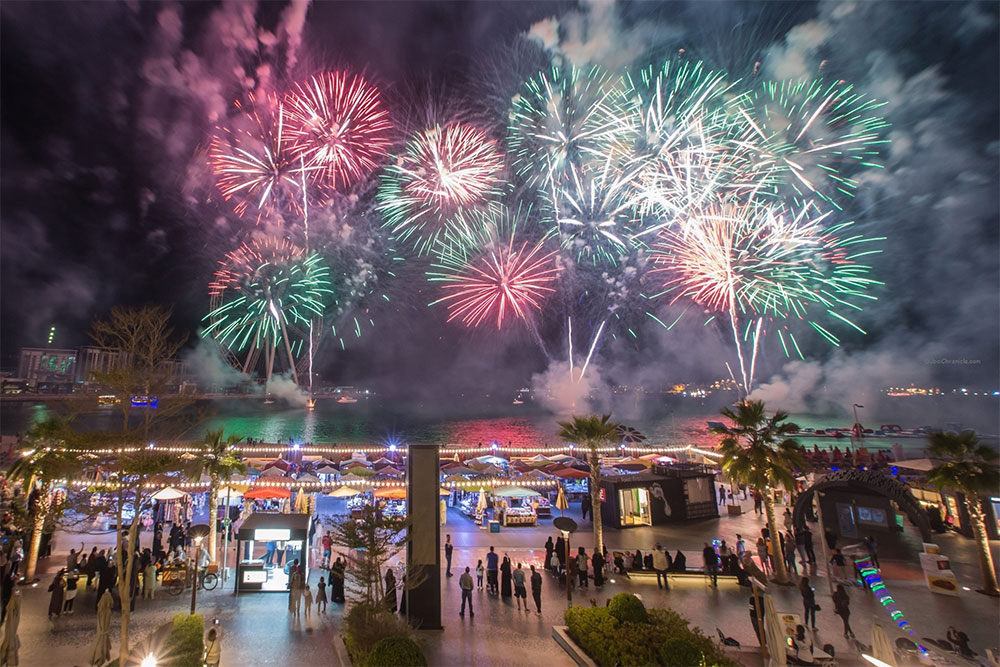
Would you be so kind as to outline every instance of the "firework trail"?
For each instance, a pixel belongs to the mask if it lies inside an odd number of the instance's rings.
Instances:
[[[518,319],[526,322],[537,335],[530,317],[540,309],[544,300],[556,290],[554,286],[559,270],[555,261],[556,251],[546,248],[546,239],[532,240],[523,233],[518,222],[528,216],[528,212],[515,214],[506,211],[499,215],[482,213],[474,214],[465,234],[440,247],[437,260],[428,272],[429,282],[438,283],[444,295],[429,305],[446,304],[449,312],[448,321],[459,320],[469,327],[476,327],[486,322],[495,322],[497,330],[502,329],[505,319]]]
[[[216,177],[216,183],[225,199],[233,204],[235,212],[242,217],[253,216],[258,223],[264,218],[277,214],[281,218],[301,215],[307,198],[302,188],[302,176],[299,162],[292,154],[292,141],[283,119],[281,102],[272,97],[266,98],[260,105],[251,93],[246,104],[236,102],[237,109],[242,112],[244,129],[218,128],[211,142],[209,156],[211,168]],[[323,203],[323,192],[308,192],[317,204]]]
[[[421,254],[425,254],[433,247],[439,236],[453,226],[462,224],[463,212],[479,208],[501,196],[505,183],[503,176],[504,158],[495,140],[490,139],[484,131],[465,123],[444,124],[420,131],[408,141],[404,151],[385,168],[378,195],[379,209],[384,215],[386,224],[401,241],[409,243]]]
[[[294,91],[286,96],[283,107],[283,117],[293,145],[291,151],[295,159],[302,158],[312,180],[323,187],[341,189],[355,183],[376,169],[379,163],[386,155],[390,144],[389,133],[391,126],[387,110],[383,107],[379,91],[359,75],[338,71],[315,75],[306,84],[296,84]]]
[[[284,240],[270,237],[244,245],[226,256],[209,287],[213,308],[205,319],[209,323],[205,331],[236,358],[242,356],[242,369],[245,374],[254,369],[262,351],[265,356],[266,377],[270,381],[280,347],[284,353],[293,377],[297,384],[296,361],[301,352],[302,341],[313,317],[322,316],[325,301],[331,293],[328,269],[316,254],[310,254]]]

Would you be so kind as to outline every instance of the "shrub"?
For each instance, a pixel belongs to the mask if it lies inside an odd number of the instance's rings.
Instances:
[[[674,638],[668,640],[661,645],[659,652],[660,664],[672,667],[688,667],[701,665],[704,655],[697,643],[688,638]]]
[[[408,637],[400,636],[394,636],[382,639],[376,643],[363,662],[364,667],[425,667],[428,663],[419,645],[413,640]]]
[[[671,609],[651,609],[647,611],[646,622],[621,621],[613,615],[612,604],[605,608],[573,607],[564,613],[570,637],[593,659],[600,665],[718,665],[726,667],[738,664],[725,656],[712,641],[696,628],[689,628],[689,622]],[[618,602],[624,608],[636,609],[634,604],[627,602]],[[618,597],[635,597],[627,595]]]
[[[367,656],[381,640],[391,637],[401,637],[415,639],[413,630],[404,619],[387,611],[384,607],[367,605],[362,603],[353,605],[344,616],[341,626],[341,630],[346,648],[353,662],[363,664]]]
[[[204,621],[202,616],[198,614],[189,615],[184,613],[178,613],[173,616],[173,628],[165,643],[165,649],[166,657],[163,663],[172,667],[201,667],[204,648]]]
[[[635,623],[648,623],[649,620],[647,612],[642,602],[635,595],[624,593],[620,593],[612,597],[608,605],[608,608],[612,616],[622,623],[630,622]]]

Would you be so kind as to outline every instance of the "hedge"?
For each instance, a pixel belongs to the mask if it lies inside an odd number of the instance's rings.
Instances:
[[[173,667],[201,667],[204,648],[204,621],[202,616],[198,614],[191,615],[183,613],[179,613],[173,616],[173,628],[165,643],[165,657],[163,664]]]
[[[426,667],[427,661],[419,645],[410,638],[402,636],[391,636],[378,641],[363,662],[364,667]]]
[[[648,622],[622,621],[613,613],[609,602],[609,607],[574,607],[566,611],[564,616],[570,637],[599,665],[610,667],[616,664],[629,665],[703,665],[731,667],[739,664],[723,654],[713,641],[695,628],[689,628],[689,622],[671,609],[644,609]],[[635,601],[619,601],[615,606],[619,614],[625,608],[632,617],[641,617],[636,604],[643,605],[635,596],[623,594]]]
[[[350,658],[355,665],[409,665],[426,664],[419,646],[414,640],[413,630],[403,618],[389,612],[383,606],[370,607],[364,604],[355,604],[345,614],[341,624],[341,633]],[[417,653],[424,662],[414,662],[410,660],[403,662],[391,662],[400,650],[409,644],[396,640],[405,640],[415,648]],[[371,663],[372,655],[379,646],[387,640],[395,640],[383,646],[384,653],[374,659],[381,661]]]

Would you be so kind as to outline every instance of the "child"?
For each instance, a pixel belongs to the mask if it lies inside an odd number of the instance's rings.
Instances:
[[[313,598],[311,590],[308,583],[306,583],[304,589],[303,593],[304,599],[304,606],[306,621],[308,622],[311,616],[311,607],[313,602]]]
[[[481,591],[483,588],[483,582],[485,570],[483,565],[483,561],[480,559],[476,567],[477,583],[477,588]]]
[[[326,583],[324,577],[320,577],[317,587],[316,603],[318,613],[326,613],[327,604]]]

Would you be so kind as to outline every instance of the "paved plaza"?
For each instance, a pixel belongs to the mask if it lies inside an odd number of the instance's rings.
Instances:
[[[561,624],[567,602],[565,589],[547,574],[543,577],[542,616],[517,610],[513,598],[499,599],[479,591],[473,593],[475,617],[459,617],[458,574],[467,566],[473,568],[491,545],[517,563],[542,565],[546,536],[557,536],[549,520],[534,528],[505,528],[491,535],[452,508],[441,534],[450,533],[455,546],[452,578],[443,578],[443,630],[420,632],[431,665],[569,665],[573,663],[552,638],[552,626]],[[265,593],[236,595],[222,588],[199,594],[198,609],[208,620],[218,617],[225,631],[221,664],[238,666],[281,664],[318,665],[347,664],[341,643],[336,639],[343,607],[331,604],[326,615],[313,614],[310,623],[289,619],[286,595]],[[882,559],[887,586],[919,636],[942,638],[950,624],[965,630],[977,652],[996,643],[1000,616],[998,601],[964,589],[958,598],[931,594],[924,583],[915,554],[917,535],[906,533],[904,549],[887,550]],[[573,604],[603,604],[610,596],[625,591],[640,595],[648,606],[671,606],[713,637],[717,627],[744,645],[738,658],[746,664],[761,664],[747,610],[748,592],[732,583],[721,583],[717,590],[698,577],[676,583],[668,593],[657,588],[654,578],[623,578],[613,575],[601,591],[574,589]],[[76,613],[51,623],[45,617],[49,597],[45,589],[70,547],[79,545],[80,536],[58,534],[54,556],[42,562],[40,586],[25,589],[20,633],[22,665],[85,665],[96,627],[94,592],[83,592],[77,597]],[[701,566],[701,548],[706,540],[724,536],[732,545],[738,532],[748,539],[758,534],[764,520],[750,513],[680,525],[605,531],[608,549],[648,550],[657,541],[673,551],[683,550],[691,567]],[[822,564],[813,581],[822,610],[818,615],[818,644],[833,643],[840,664],[857,664],[861,657],[843,640],[840,618],[834,615]],[[178,612],[186,612],[191,601],[188,594],[175,598],[160,590],[155,601],[139,601],[133,617],[133,642],[150,634]],[[973,589],[979,585],[979,570],[972,541],[949,533],[936,539],[950,559],[961,586]],[[871,619],[890,620],[870,594],[858,588],[851,591],[852,623],[859,640],[869,644]],[[801,613],[801,600],[795,588],[772,586],[779,611]],[[572,546],[592,548],[591,523],[580,519],[578,504],[568,512],[581,526]],[[343,512],[343,501],[323,497],[318,511],[323,515]],[[110,543],[109,535],[84,537],[87,548]],[[312,587],[324,573],[314,567],[310,579]],[[112,623],[112,647],[117,648],[117,620]],[[144,546],[151,535],[143,534]]]

